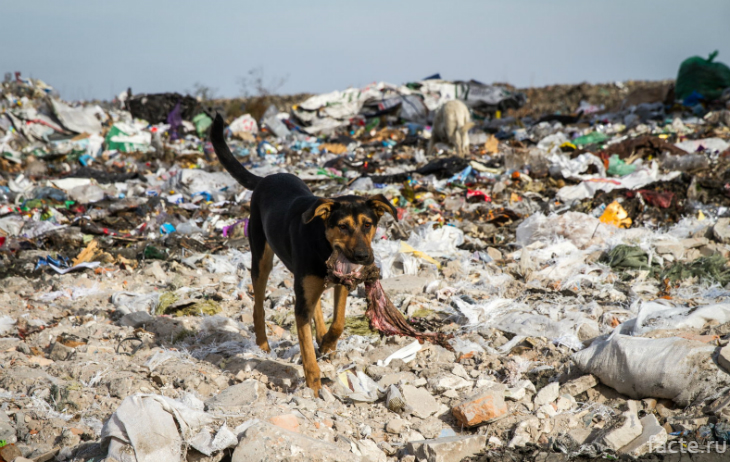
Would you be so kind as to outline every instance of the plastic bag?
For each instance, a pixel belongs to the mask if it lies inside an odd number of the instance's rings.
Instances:
[[[593,244],[602,243],[617,232],[616,228],[600,222],[597,218],[578,212],[568,212],[562,215],[552,215],[547,217],[540,213],[534,214],[522,222],[516,230],[516,243],[522,246],[526,246],[535,242],[549,242],[558,238],[567,239],[580,249],[584,249]]]
[[[658,339],[637,338],[618,334],[617,331],[604,341],[596,341],[589,347],[572,355],[577,367],[583,371],[597,376],[601,382],[634,399],[651,398],[662,398],[671,399],[680,406],[687,406],[693,403],[713,398],[721,388],[730,385],[730,375],[719,369],[712,358],[716,348],[701,342],[674,337]]]
[[[385,394],[385,390],[381,389],[371,378],[361,371],[352,372],[348,370],[340,373],[337,377],[333,384],[333,394],[342,400],[349,400],[361,402],[372,402],[376,401]]]
[[[621,176],[625,176],[634,172],[637,168],[637,166],[633,164],[627,164],[626,162],[619,158],[618,154],[613,154],[609,159],[609,165],[607,171],[608,175]]]
[[[730,87],[730,68],[724,64],[719,62],[713,62],[719,51],[713,51],[706,60],[699,56],[690,57],[682,62],[679,69],[675,89],[675,94],[678,99],[683,100],[689,96],[694,92],[701,94],[705,99],[712,100],[720,97],[724,89]]]

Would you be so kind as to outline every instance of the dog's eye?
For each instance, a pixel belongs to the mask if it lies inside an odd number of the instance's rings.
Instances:
[[[339,225],[339,229],[342,231],[347,231],[348,229],[347,225]]]
[[[372,224],[370,223],[364,223],[363,226],[365,230],[366,228],[366,230],[371,228]]]

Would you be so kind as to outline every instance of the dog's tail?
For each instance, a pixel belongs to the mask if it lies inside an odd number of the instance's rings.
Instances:
[[[232,154],[225,140],[224,133],[224,122],[220,114],[217,114],[213,122],[210,134],[210,140],[214,148],[216,155],[223,166],[231,175],[236,180],[247,189],[252,190],[258,185],[262,178],[248,171]]]
[[[461,131],[462,137],[463,137],[467,136],[470,129],[474,127],[476,125],[471,121],[466,123],[466,124],[459,128],[460,133]]]

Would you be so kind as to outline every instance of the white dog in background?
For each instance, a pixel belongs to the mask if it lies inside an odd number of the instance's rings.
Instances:
[[[453,100],[445,103],[437,109],[433,122],[430,142],[428,148],[428,155],[433,154],[436,142],[444,142],[453,146],[460,157],[464,157],[469,151],[469,141],[468,132],[474,125],[471,121],[469,110],[465,104],[459,100]]]

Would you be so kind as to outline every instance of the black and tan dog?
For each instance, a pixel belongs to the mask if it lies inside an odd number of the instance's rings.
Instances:
[[[320,298],[325,288],[326,262],[335,248],[352,263],[367,265],[374,262],[371,244],[379,219],[387,212],[397,219],[396,208],[382,195],[365,198],[357,196],[345,196],[329,199],[315,196],[301,179],[292,174],[282,173],[261,177],[252,174],[233,157],[224,139],[224,122],[218,114],[212,126],[210,138],[220,162],[233,177],[246,188],[253,191],[248,229],[252,258],[252,277],[254,292],[254,327],[258,346],[265,351],[269,351],[264,319],[264,302],[267,282],[272,266],[273,256],[277,255],[294,276],[295,304],[295,317],[306,383],[318,395],[321,387],[320,372],[313,345],[310,322],[314,318],[317,340],[322,354],[334,351],[344,328],[347,290],[339,285],[334,287],[334,315],[330,328],[326,333]]]

